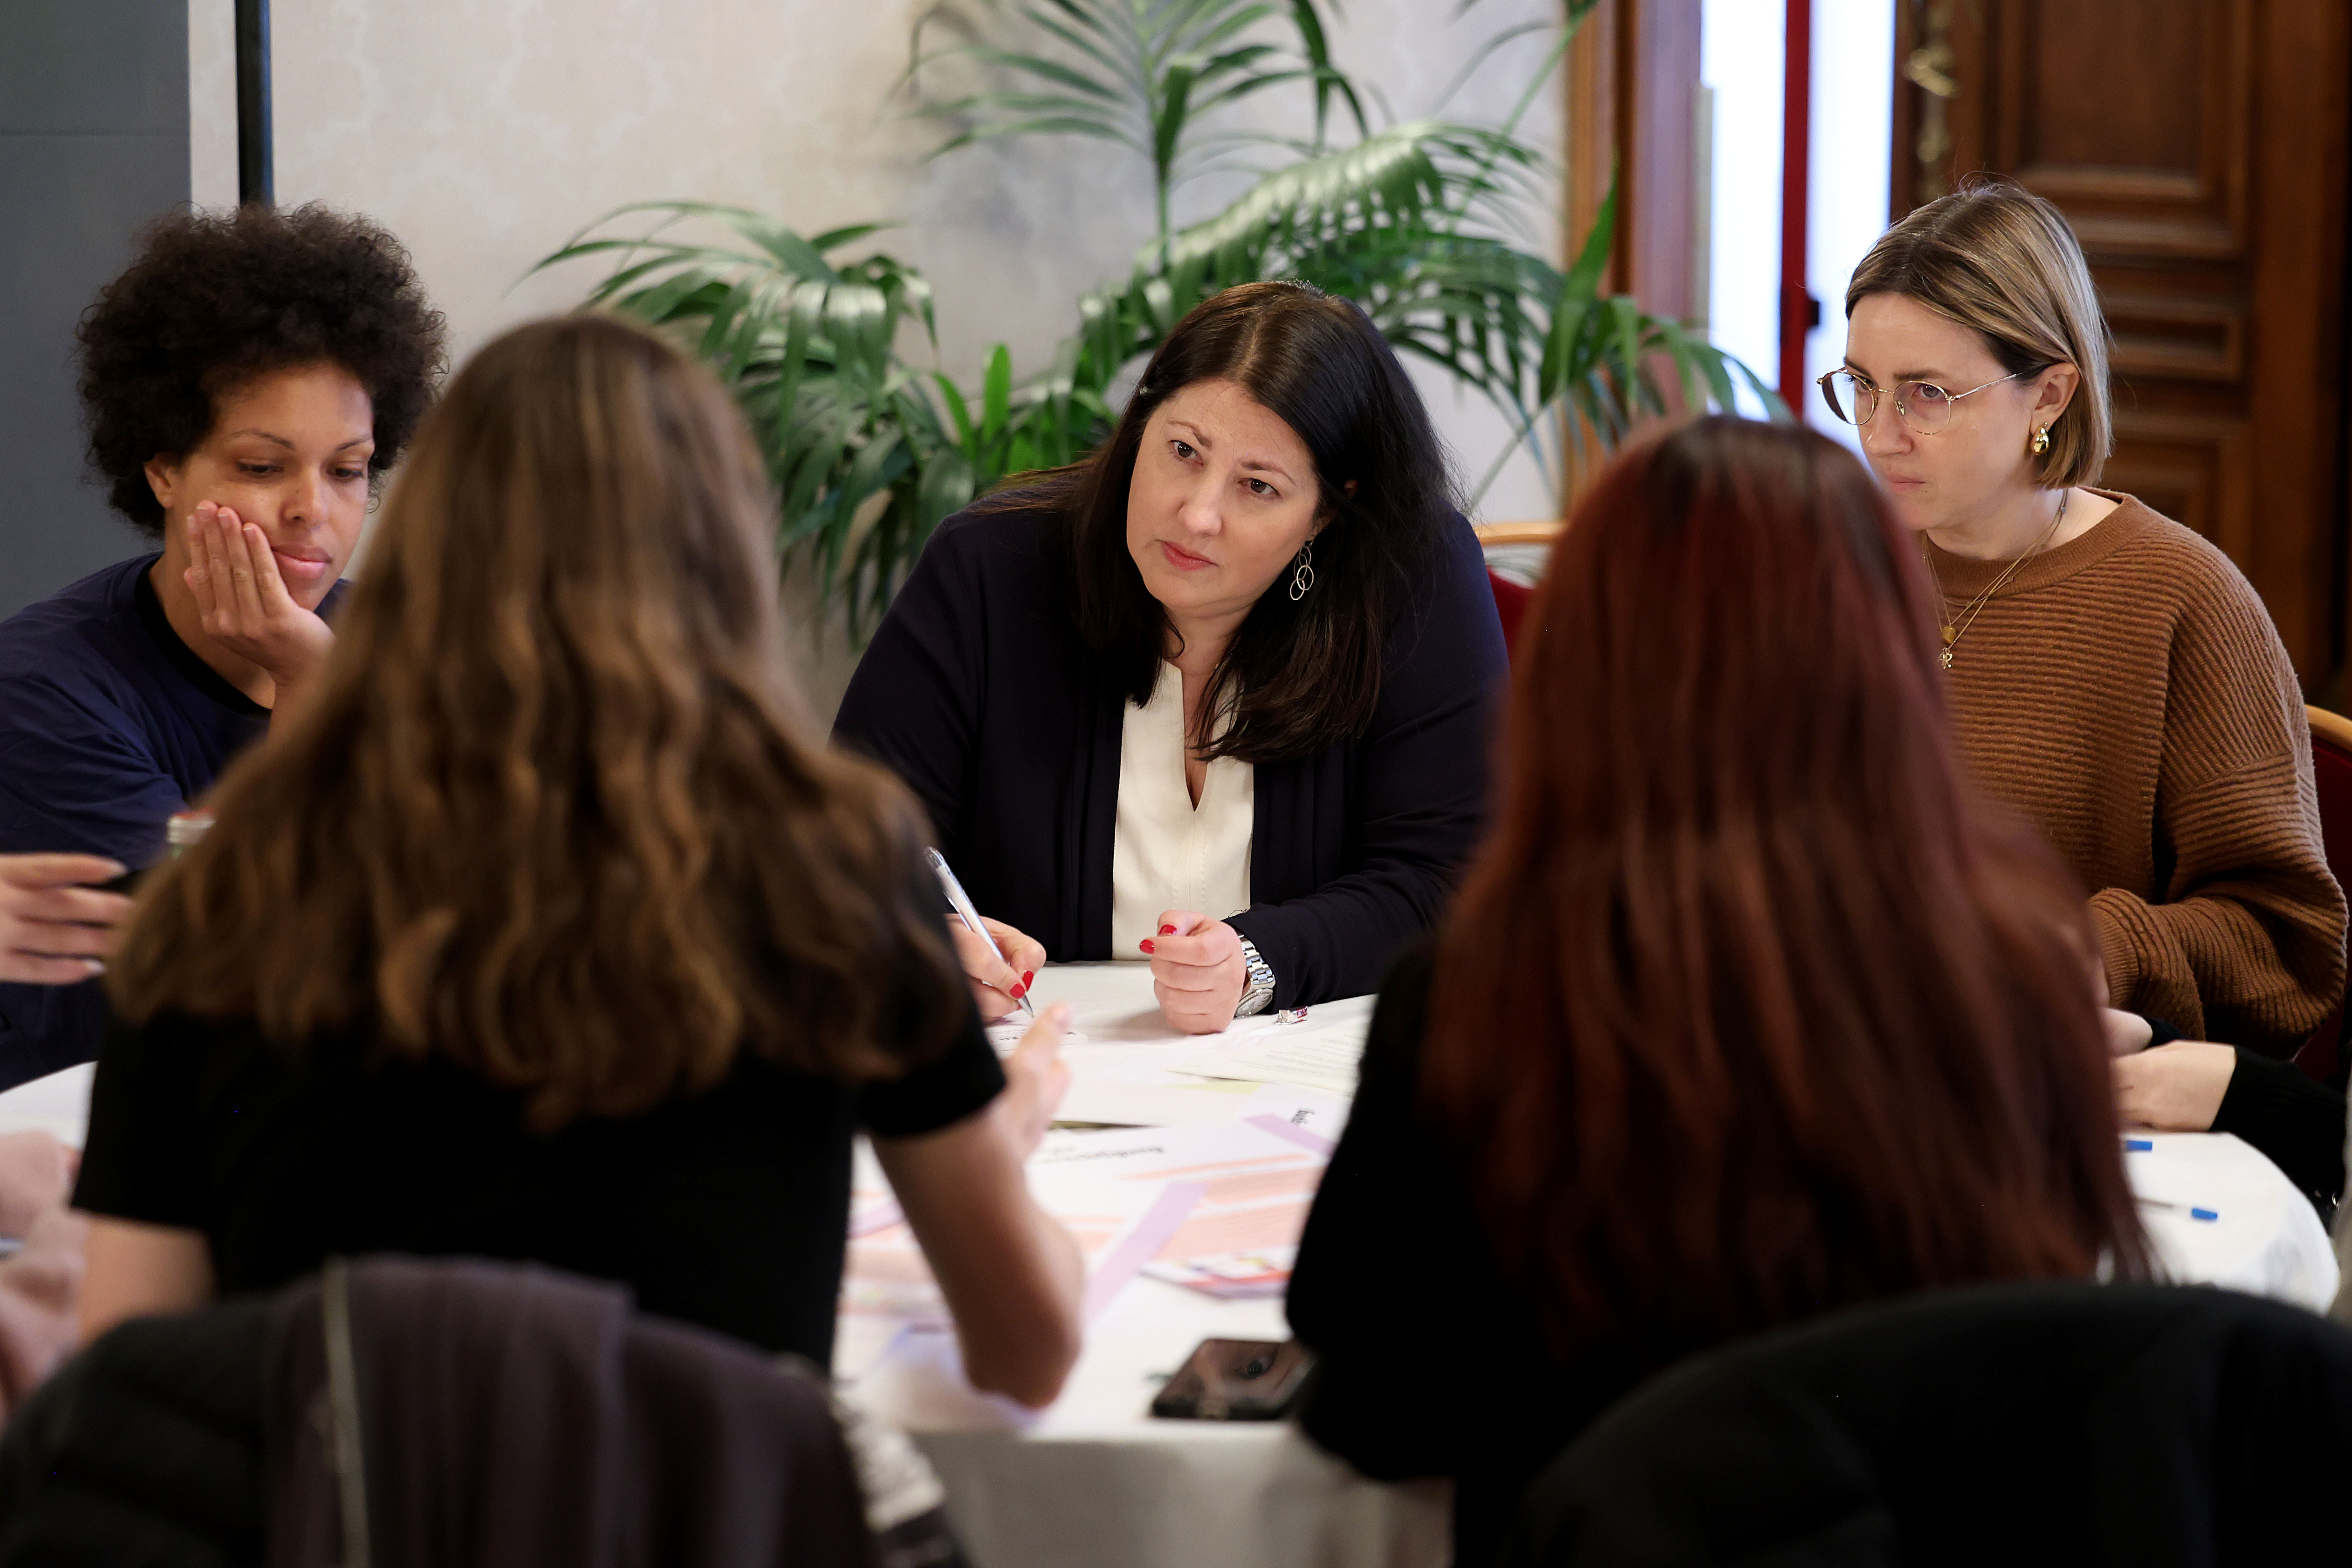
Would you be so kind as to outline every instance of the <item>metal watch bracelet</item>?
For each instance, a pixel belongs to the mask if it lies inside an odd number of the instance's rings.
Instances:
[[[1245,937],[1239,940],[1248,982],[1234,1012],[1235,1018],[1253,1016],[1264,1010],[1272,1001],[1276,988],[1276,980],[1272,971],[1252,942]]]

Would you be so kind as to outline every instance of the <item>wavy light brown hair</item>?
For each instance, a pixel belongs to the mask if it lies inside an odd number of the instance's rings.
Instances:
[[[1955,761],[1926,590],[1906,537],[1863,467],[1833,442],[1801,428],[1715,417],[1629,451],[1596,483],[1561,540],[1517,650],[1498,827],[1474,863],[1439,952],[1423,1107],[1459,1150],[1504,1266],[1534,1290],[1562,1353],[1601,1341],[1690,1346],[1895,1292],[1966,1281],[2091,1275],[2105,1250],[2128,1273],[2144,1268],[2145,1242],[2121,1161],[2084,895],[2035,838],[1977,800]]]
[[[2056,205],[1997,175],[1977,174],[1957,190],[1906,215],[1884,234],[1852,274],[1844,302],[1848,318],[1863,298],[1887,291],[1906,297],[1979,333],[2005,374],[2031,375],[2059,363],[2073,363],[2081,376],[2075,393],[2050,430],[2050,448],[2034,459],[2040,483],[2048,489],[2095,483],[2114,444],[2109,355],[2110,333],[2080,243]]]
[[[944,1047],[970,1015],[920,855],[919,813],[885,773],[814,742],[784,655],[765,479],[742,419],[712,377],[662,339],[612,319],[583,314],[522,326],[482,349],[429,416],[379,524],[319,690],[226,773],[211,800],[218,822],[201,846],[154,879],[110,973],[117,1006],[135,1021],[163,1010],[257,1020],[266,1037],[295,1048],[320,1032],[358,1026],[403,1058],[446,1058],[490,1082],[528,1090],[534,1124],[634,1112],[721,1079],[744,1047],[837,1079],[883,1077]]]

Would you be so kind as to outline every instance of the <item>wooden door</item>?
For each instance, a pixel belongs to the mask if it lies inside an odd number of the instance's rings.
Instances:
[[[1602,291],[1629,294],[1651,313],[1682,322],[1705,314],[1696,248],[1700,232],[1696,186],[1701,0],[1598,0],[1582,23],[1565,63],[1565,266],[1584,241],[1604,197],[1615,191],[1617,218]],[[1563,438],[1570,456],[1562,509],[1570,509],[1604,465],[1598,447]]]
[[[2352,21],[2344,0],[1899,0],[1893,211],[1899,216],[1975,169],[2004,173],[2062,207],[2081,237],[2115,336],[2116,449],[2102,483],[2131,493],[2216,542],[2261,592],[2308,689],[2333,695],[2343,661],[2347,580],[2344,458],[2347,139],[2352,139]]]
[[[1654,314],[1682,321],[1705,313],[1695,289],[1696,107],[1700,71],[1700,0],[1599,0],[1581,26],[1567,63],[1566,174],[1569,245],[1581,242],[1613,181],[1619,214],[1604,289],[1632,294]]]

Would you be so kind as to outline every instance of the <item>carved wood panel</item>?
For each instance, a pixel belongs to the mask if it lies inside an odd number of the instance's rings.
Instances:
[[[2262,593],[2308,688],[2328,687],[2343,661],[2347,568],[2344,485],[2347,171],[2352,123],[2352,18],[2339,0],[1898,0],[1897,114],[1893,210],[1898,215],[1977,169],[2003,173],[2059,205],[2080,235],[2114,332],[2116,447],[2102,482],[2134,493],[2220,544]]]

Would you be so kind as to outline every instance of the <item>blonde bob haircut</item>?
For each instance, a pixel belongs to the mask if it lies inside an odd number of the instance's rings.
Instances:
[[[2055,205],[1998,176],[1973,176],[1956,191],[1913,211],[1886,231],[1856,268],[1845,295],[1846,315],[1866,296],[1899,294],[1980,333],[2007,374],[2032,374],[2062,362],[2078,368],[2080,385],[2050,432],[2050,447],[2037,460],[2039,483],[2052,489],[2095,483],[2113,446],[2108,331],[2077,237]]]
[[[317,689],[227,771],[210,799],[217,823],[199,846],[149,881],[109,978],[117,1008],[134,1023],[164,1012],[255,1023],[264,1039],[297,1054],[341,1030],[396,1058],[445,1060],[522,1097],[534,1127],[639,1112],[724,1079],[745,1051],[836,1082],[885,1079],[943,1049],[972,1017],[921,853],[921,816],[910,795],[877,767],[832,752],[813,731],[787,663],[765,474],[740,414],[707,370],[657,335],[618,320],[584,313],[523,325],[482,348],[428,416],[387,503]]]

